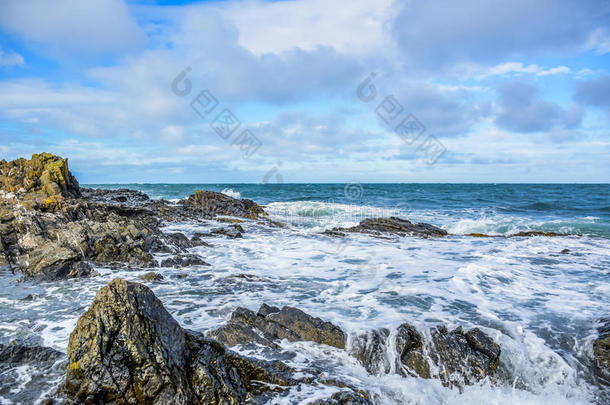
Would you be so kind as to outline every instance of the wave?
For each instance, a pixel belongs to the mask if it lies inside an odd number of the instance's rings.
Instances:
[[[221,193],[233,198],[240,199],[241,197],[241,193],[230,188],[224,188],[221,192]]]

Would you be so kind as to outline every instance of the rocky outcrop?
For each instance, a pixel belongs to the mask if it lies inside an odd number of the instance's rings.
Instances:
[[[65,198],[80,198],[80,189],[77,181],[68,170],[68,160],[47,153],[34,154],[30,160],[22,158],[10,162],[0,161],[0,190],[20,197],[24,206],[29,209],[39,209],[52,211],[62,206]]]
[[[379,236],[385,234],[393,234],[401,236],[415,236],[427,238],[432,237],[439,237],[448,235],[447,231],[429,224],[421,223],[414,224],[407,220],[395,217],[387,218],[372,218],[361,221],[357,226],[349,228],[334,228],[325,232],[330,236],[343,236],[343,232],[349,232],[364,233]]]
[[[346,335],[341,329],[333,324],[311,316],[296,308],[286,306],[281,309],[263,304],[257,313],[244,308],[237,308],[233,313],[229,322],[208,334],[212,337],[230,346],[239,344],[256,343],[262,344],[270,347],[277,348],[276,340],[286,339],[290,341],[310,341],[336,347],[341,349],[345,348]]]
[[[601,381],[609,385],[610,385],[610,318],[600,320],[601,325],[598,329],[599,335],[593,344],[593,352],[595,364]]]
[[[422,335],[412,326],[405,323],[398,327],[395,334],[386,329],[370,331],[352,339],[349,350],[371,374],[384,374],[394,371],[406,377],[415,376],[428,379],[436,377],[448,385],[471,385],[487,377],[494,378],[497,373],[501,348],[488,336],[477,328],[464,332],[460,327],[450,332],[443,327],[431,328],[426,335]]]
[[[128,192],[124,190],[100,192],[88,191],[81,193],[78,183],[69,171],[67,160],[48,154],[38,154],[29,160],[21,159],[8,163],[3,161],[0,165],[0,245],[8,263],[14,270],[18,269],[27,276],[48,280],[94,275],[91,263],[114,266],[130,265],[140,267],[153,267],[155,263],[151,254],[155,246],[163,244],[157,240],[160,234],[159,223],[154,214],[146,209],[116,203],[100,202],[99,199],[122,199]],[[138,200],[146,200],[143,196],[136,194]]]
[[[116,279],[99,291],[88,311],[80,317],[70,337],[68,348],[69,363],[65,384],[65,392],[69,399],[81,403],[114,403],[187,404],[223,404],[258,403],[259,396],[270,390],[279,390],[283,387],[297,383],[290,376],[291,370],[281,362],[267,362],[249,359],[228,351],[219,343],[183,329],[164,308],[162,304],[146,286]]]
[[[230,216],[247,218],[252,219],[258,219],[267,215],[263,208],[250,199],[236,199],[221,193],[209,191],[197,191],[187,199],[181,202],[182,206],[189,212],[193,213],[206,218],[213,218],[219,216]]]

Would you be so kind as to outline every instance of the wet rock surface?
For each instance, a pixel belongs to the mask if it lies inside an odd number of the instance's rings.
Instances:
[[[258,219],[267,215],[263,208],[250,199],[236,199],[221,193],[209,191],[202,191],[200,190],[181,203],[184,208],[190,213],[194,213],[200,216],[208,218],[213,218],[217,216],[232,216],[253,219]]]
[[[414,224],[407,220],[395,217],[388,218],[376,218],[366,219],[360,222],[357,226],[349,228],[334,228],[325,232],[327,234],[331,236],[342,236],[343,233],[348,232],[365,233],[374,235],[393,234],[401,236],[435,237],[439,237],[448,235],[447,231],[429,224],[422,223]]]
[[[19,341],[13,341],[7,345],[0,344],[0,370],[3,366],[17,363],[46,362],[53,362],[63,358],[64,354],[51,348],[39,346],[31,346]]]
[[[310,341],[343,349],[345,348],[346,335],[341,329],[333,324],[311,316],[296,308],[286,306],[281,309],[263,304],[257,313],[244,308],[237,308],[233,313],[229,322],[208,334],[212,337],[230,346],[255,342],[274,348],[278,347],[274,341],[284,339],[291,341]]]
[[[79,320],[70,337],[68,349],[69,364],[65,384],[65,392],[69,399],[77,402],[98,403],[206,404],[260,403],[257,398],[272,389],[276,389],[297,383],[290,376],[291,370],[282,363],[254,360],[243,357],[226,350],[220,343],[184,329],[173,319],[149,288],[139,284],[116,279],[98,292],[90,308]]]
[[[209,266],[211,265],[198,256],[193,254],[181,254],[170,258],[165,259],[161,261],[161,267],[169,267],[180,268],[196,266]]]
[[[450,332],[443,327],[431,328],[426,335],[422,335],[412,326],[405,323],[398,327],[393,337],[387,329],[371,331],[353,338],[351,342],[350,353],[355,356],[371,374],[384,374],[394,370],[405,377],[414,376],[425,378],[436,378],[448,385],[471,385],[487,377],[493,378],[497,373],[501,351],[499,346],[488,336],[476,328],[464,332],[460,327]],[[388,354],[395,351],[396,355],[395,364],[391,364],[392,355]]]
[[[610,386],[610,318],[605,318],[600,321],[601,325],[598,329],[599,336],[593,343],[593,352],[595,364],[601,381]]]
[[[177,254],[165,265],[175,267],[186,267],[194,265],[206,265],[205,261],[188,252],[192,247],[211,246],[199,238],[190,239],[182,233],[164,233],[161,229],[163,220],[198,220],[202,217],[221,215],[240,215],[250,218],[266,215],[261,207],[249,200],[237,200],[219,193],[198,192],[182,205],[162,201],[153,201],[144,193],[127,189],[111,190],[81,189],[69,170],[67,160],[45,153],[34,156],[29,160],[21,159],[11,162],[0,161],[0,266],[8,266],[14,271],[20,271],[26,276],[44,280],[84,277],[95,275],[92,265],[120,267],[154,268],[158,262],[152,258],[154,253],[170,253]],[[240,225],[233,225],[219,233],[233,238],[240,237],[243,230]],[[194,210],[192,204],[209,204],[211,211]]]

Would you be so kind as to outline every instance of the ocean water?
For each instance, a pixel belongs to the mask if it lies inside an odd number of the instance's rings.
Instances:
[[[224,322],[238,305],[256,310],[263,302],[277,306],[290,305],[337,324],[351,335],[378,327],[395,328],[405,321],[423,329],[441,323],[450,327],[481,327],[502,347],[501,366],[509,377],[498,386],[486,381],[460,390],[443,387],[439,381],[389,375],[371,376],[346,352],[305,342],[282,342],[282,348],[299,354],[286,362],[296,368],[317,367],[330,376],[339,377],[376,395],[380,404],[547,404],[609,404],[608,389],[597,384],[592,371],[591,354],[599,319],[610,315],[610,185],[404,184],[271,184],[158,185],[132,184],[128,185],[87,185],[102,188],[130,188],[144,191],[154,198],[180,200],[198,189],[221,191],[234,197],[250,198],[265,206],[272,218],[289,224],[288,228],[272,228],[246,220],[244,239],[208,238],[213,247],[194,248],[212,267],[186,269],[155,269],[165,277],[164,282],[148,284],[176,319],[186,328],[204,332]],[[101,277],[49,283],[19,282],[19,276],[0,272],[0,344],[19,338],[65,351],[70,333],[99,288],[116,276],[135,281],[146,270],[99,268]],[[354,225],[364,218],[392,215],[440,226],[453,235],[439,239],[397,238],[382,239],[356,234],[340,239],[319,234],[325,228]],[[63,374],[62,361],[43,371],[27,366],[0,372],[0,403],[32,403],[54,391]],[[270,403],[304,404],[332,393],[337,388],[303,386]],[[529,229],[570,234],[564,237],[472,238],[463,235],[471,232],[504,236]],[[166,229],[191,235],[219,225],[213,224],[176,223]],[[235,349],[251,356],[266,358],[265,350]],[[22,300],[31,293],[35,300]]]

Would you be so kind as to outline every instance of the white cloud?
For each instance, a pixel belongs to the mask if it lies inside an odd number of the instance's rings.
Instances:
[[[396,13],[395,0],[335,0],[331,7],[327,0],[297,0],[295,1],[271,2],[254,1],[231,3],[226,7],[226,16],[239,30],[239,45],[258,55],[266,53],[279,53],[297,48],[310,51],[320,46],[327,46],[342,52],[366,54],[388,46],[391,42],[391,35],[386,27]]]
[[[14,66],[21,65],[25,62],[23,58],[20,54],[12,52],[6,53],[0,48],[0,67],[9,67]]]
[[[145,35],[135,22],[131,19],[126,4],[121,0],[92,0],[82,1],[60,0],[49,1],[41,0],[3,0],[0,4],[0,28],[17,35],[29,42],[42,45],[45,52],[49,52],[55,55],[63,55],[67,53],[76,52],[80,54],[111,53],[132,50],[136,49],[143,45],[146,39]]]

